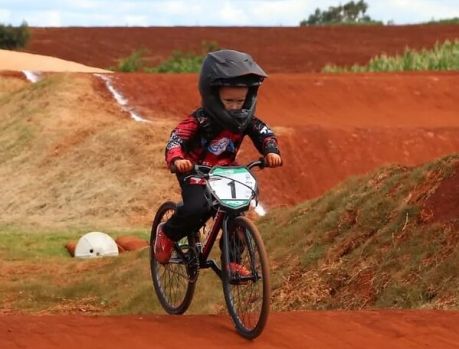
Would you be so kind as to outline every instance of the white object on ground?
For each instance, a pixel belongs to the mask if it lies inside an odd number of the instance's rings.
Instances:
[[[115,89],[112,83],[112,81],[110,77],[102,74],[93,74],[96,76],[102,79],[105,83],[107,88],[111,93],[114,97],[117,102],[121,107],[124,111],[128,112],[135,121],[140,122],[145,122],[149,123],[152,122],[143,118],[138,114],[134,112],[132,108],[128,105],[128,102],[126,98],[119,92]]]
[[[79,240],[76,246],[74,256],[78,258],[94,258],[106,256],[119,256],[118,247],[116,243],[108,234],[101,232],[91,232],[82,236]]]
[[[42,79],[41,78],[40,74],[36,72],[28,70],[22,70],[23,73],[27,79],[29,81],[33,83],[35,83]]]

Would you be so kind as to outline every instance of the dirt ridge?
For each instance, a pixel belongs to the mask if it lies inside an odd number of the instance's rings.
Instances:
[[[26,52],[49,55],[105,69],[118,63],[118,59],[129,56],[133,51],[144,48],[150,51],[145,58],[150,65],[156,65],[167,58],[175,50],[201,52],[203,42],[216,42],[220,47],[246,51],[252,54],[268,73],[290,72],[291,73],[320,71],[328,62],[340,65],[365,64],[374,56],[384,52],[390,55],[403,52],[406,46],[416,49],[431,48],[438,41],[459,38],[459,27],[455,25],[406,25],[404,26],[339,26],[295,27],[123,27],[102,28],[88,27],[50,28],[31,28],[31,39]]]

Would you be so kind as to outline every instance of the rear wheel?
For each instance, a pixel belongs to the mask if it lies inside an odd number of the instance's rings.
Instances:
[[[242,216],[236,218],[228,223],[226,231],[223,235],[223,254],[222,258],[223,280],[223,287],[226,305],[238,332],[245,338],[252,339],[260,335],[266,324],[269,312],[270,294],[270,286],[268,260],[263,243],[257,228],[250,220]]]
[[[152,226],[150,237],[150,267],[153,284],[155,291],[162,306],[167,313],[177,315],[183,314],[188,308],[194,295],[196,276],[191,280],[188,274],[188,268],[186,262],[174,251],[171,258],[168,263],[162,264],[157,261],[154,255],[154,247],[157,227],[160,223],[165,222],[172,216],[176,209],[176,204],[170,201],[162,204],[156,214]],[[190,244],[187,237],[184,240],[179,242],[180,249],[186,254],[190,252]]]

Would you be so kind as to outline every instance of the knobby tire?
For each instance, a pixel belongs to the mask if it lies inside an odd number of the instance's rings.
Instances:
[[[223,234],[222,278],[224,295],[228,311],[239,334],[248,339],[253,339],[261,334],[266,324],[268,317],[270,305],[270,284],[268,260],[264,245],[257,227],[250,220],[243,216],[239,216],[228,222],[225,229],[227,234]],[[229,270],[229,264],[231,260],[235,260],[248,269],[251,273],[251,279],[241,281],[237,274],[232,274]]]
[[[186,312],[192,301],[196,284],[196,280],[190,281],[185,263],[173,251],[173,256],[169,263],[163,264],[157,262],[154,253],[154,246],[157,227],[159,224],[168,220],[176,210],[176,203],[169,201],[162,204],[155,215],[152,226],[150,237],[150,265],[151,275],[155,292],[162,306],[167,313],[174,315],[180,315]],[[192,246],[192,242],[188,240],[188,246]]]

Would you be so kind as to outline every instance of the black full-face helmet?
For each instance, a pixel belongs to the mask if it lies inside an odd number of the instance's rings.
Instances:
[[[268,76],[259,65],[255,62],[251,56],[245,53],[233,50],[221,50],[208,53],[203,63],[200,74],[199,85],[199,90],[201,95],[203,108],[209,115],[220,127],[232,130],[232,131],[242,133],[246,128],[250,122],[255,111],[257,92],[259,87],[264,79]],[[248,87],[248,92],[244,103],[241,110],[226,110],[219,96],[219,88],[222,86],[243,86]]]

